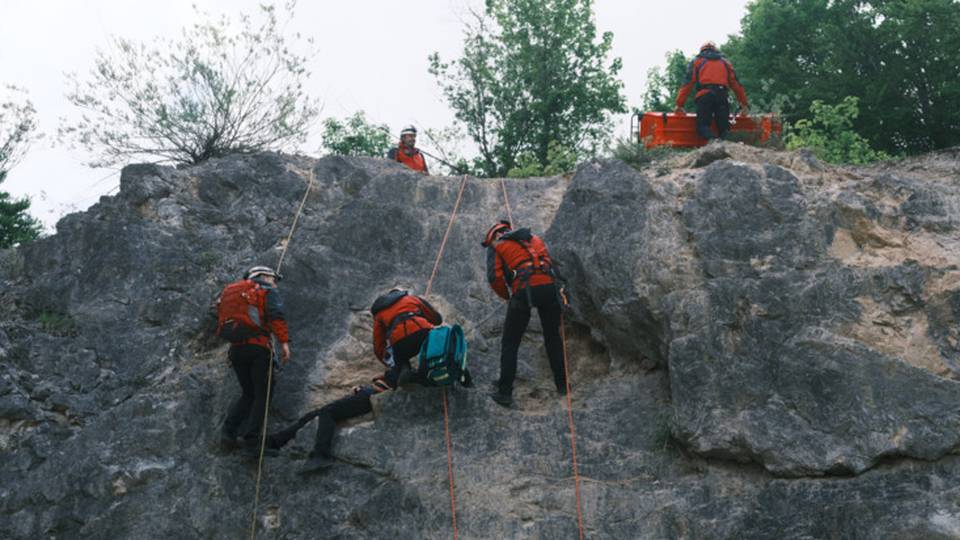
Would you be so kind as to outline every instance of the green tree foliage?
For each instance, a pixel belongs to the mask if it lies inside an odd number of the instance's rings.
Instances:
[[[594,154],[607,142],[612,113],[625,112],[622,84],[616,77],[622,66],[619,58],[608,61],[613,37],[609,32],[597,36],[591,0],[486,0],[484,13],[475,14],[474,22],[466,29],[463,56],[452,62],[442,62],[437,52],[430,56],[430,71],[437,79],[446,98],[469,135],[478,144],[483,172],[489,176],[501,176],[517,166],[519,155],[532,155],[542,168],[548,165],[551,142],[584,158]]]
[[[680,87],[687,82],[687,72],[689,64],[694,58],[685,56],[681,50],[675,50],[666,54],[666,64],[663,68],[656,66],[648,70],[646,88],[642,98],[644,112],[672,112],[675,108],[675,99]],[[695,105],[693,99],[688,99],[686,105],[687,110],[693,110]]]
[[[9,86],[4,89],[6,96],[0,99],[0,184],[5,180],[9,172],[24,156],[31,142],[36,139],[37,122],[35,109],[23,91],[15,87]],[[0,191],[0,248],[6,248],[36,239],[42,230],[40,222],[27,213],[31,203],[27,198],[15,199],[7,192]]]
[[[531,152],[523,152],[517,156],[516,166],[508,171],[507,177],[516,178],[539,176],[554,176],[568,173],[576,169],[577,155],[573,150],[552,140],[549,145],[545,164],[541,163],[537,157]]]
[[[853,122],[854,130],[888,153],[913,153],[960,144],[960,85],[956,84],[960,55],[960,4],[955,0],[753,0],[741,22],[741,33],[723,46],[752,100],[774,100],[779,96],[791,96],[783,105],[788,120],[808,118],[812,102],[839,103],[847,96],[858,96],[861,113]]]
[[[890,158],[886,153],[872,149],[868,141],[853,130],[853,122],[859,114],[858,104],[859,98],[849,96],[837,105],[826,104],[820,100],[815,100],[810,107],[811,119],[801,119],[790,127],[785,137],[785,142],[788,149],[808,148],[814,151],[819,158],[832,163],[846,163],[863,164]]]
[[[92,165],[121,164],[131,159],[148,157],[178,163],[193,164],[229,154],[275,149],[282,150],[303,142],[318,110],[315,100],[307,96],[302,85],[309,76],[306,67],[307,57],[294,52],[273,6],[261,6],[258,20],[242,14],[238,22],[222,17],[216,21],[198,13],[199,22],[183,30],[178,39],[161,38],[149,44],[114,38],[112,50],[98,52],[95,67],[84,82],[71,75],[72,89],[66,98],[81,110],[80,120],[64,121],[60,129],[61,138],[72,140],[97,155]],[[284,6],[288,15],[292,16],[294,3]]]
[[[368,122],[363,112],[359,111],[342,121],[332,118],[328,118],[323,121],[322,146],[329,154],[356,156],[384,157],[392,145],[389,129],[384,123],[379,125]]]

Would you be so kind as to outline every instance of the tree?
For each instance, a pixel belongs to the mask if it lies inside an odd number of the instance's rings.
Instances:
[[[680,87],[687,82],[688,65],[694,59],[686,57],[681,50],[675,50],[666,54],[667,62],[665,68],[653,67],[648,71],[646,88],[643,97],[643,109],[647,112],[672,112],[675,108],[675,99]],[[690,111],[694,106],[693,99],[688,99],[686,105]]]
[[[752,99],[772,100],[779,96],[792,96],[784,105],[784,113],[790,121],[809,117],[811,104],[816,100],[828,103],[839,103],[847,96],[859,97],[860,113],[852,128],[881,149],[891,153],[913,153],[960,144],[960,110],[955,105],[960,98],[956,73],[960,60],[960,5],[954,0],[755,0],[749,4],[741,25],[740,35],[734,36],[723,46]]]
[[[868,141],[853,130],[853,121],[859,114],[858,104],[859,98],[849,96],[836,105],[825,104],[820,100],[815,100],[810,108],[812,119],[801,119],[791,126],[785,137],[785,142],[788,149],[808,148],[814,151],[819,158],[832,163],[844,163],[863,164],[890,158],[885,152],[873,150]]]
[[[327,118],[323,123],[322,146],[329,154],[356,156],[384,157],[392,145],[389,129],[386,125],[369,123],[362,111],[358,111],[352,116],[340,121],[333,118]]]
[[[36,131],[38,124],[34,107],[22,90],[12,86],[5,87],[7,95],[0,100],[0,184],[5,180],[9,172],[24,156],[31,142],[37,138]],[[42,230],[40,222],[27,213],[31,203],[28,198],[13,199],[9,193],[0,191],[0,248],[6,248],[36,239]]]
[[[607,62],[613,37],[611,32],[597,36],[591,0],[487,0],[483,13],[474,14],[474,22],[466,28],[463,55],[453,62],[442,62],[437,52],[430,56],[430,73],[435,76],[455,115],[478,146],[483,170],[489,176],[503,176],[517,165],[518,156],[528,152],[542,167],[547,165],[551,145],[574,152],[579,158],[593,155],[608,141],[611,113],[625,112],[622,84],[616,77],[622,67],[619,57]]]
[[[307,96],[302,86],[309,75],[306,69],[307,57],[296,53],[284,35],[274,6],[261,6],[259,23],[241,14],[238,27],[224,16],[216,21],[197,13],[201,21],[183,30],[178,39],[156,39],[152,45],[114,38],[112,50],[99,52],[88,80],[82,82],[74,75],[70,77],[73,87],[66,98],[83,112],[78,120],[64,121],[60,130],[61,138],[69,139],[96,154],[93,166],[111,165],[143,157],[189,165],[233,153],[286,149],[303,142],[318,111],[316,101]],[[289,2],[284,8],[292,18],[294,4]]]

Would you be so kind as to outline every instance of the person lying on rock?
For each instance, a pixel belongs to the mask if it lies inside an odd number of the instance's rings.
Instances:
[[[241,395],[230,407],[221,430],[220,443],[223,450],[233,450],[240,446],[251,452],[257,448],[266,407],[268,378],[272,365],[271,334],[280,344],[281,363],[285,364],[290,358],[289,334],[281,297],[277,287],[281,276],[271,268],[264,266],[256,266],[249,269],[241,279],[226,286],[218,303],[218,321],[217,334],[231,342],[228,357],[242,391]]]
[[[372,386],[355,386],[352,394],[345,396],[304,415],[296,422],[282,430],[268,436],[267,447],[272,450],[279,450],[295,437],[298,431],[316,417],[318,421],[317,430],[314,446],[304,466],[300,470],[301,474],[310,474],[324,471],[333,465],[335,461],[332,456],[332,444],[337,422],[364,415],[372,411],[371,396],[394,388],[388,385],[384,376],[374,377]]]
[[[495,391],[491,396],[495,402],[507,408],[513,403],[512,393],[517,366],[517,356],[522,337],[528,325],[532,308],[536,308],[541,322],[545,346],[557,391],[562,395],[566,395],[566,381],[563,360],[563,347],[560,332],[562,305],[566,304],[566,291],[559,284],[555,265],[550,256],[545,242],[526,228],[513,231],[510,221],[500,221],[488,230],[481,245],[487,249],[487,275],[489,284],[497,295],[508,301],[502,336],[499,379],[494,383]]]
[[[336,422],[370,413],[372,409],[370,398],[374,394],[395,389],[410,382],[424,383],[423,375],[412,370],[410,359],[418,354],[431,329],[442,324],[442,316],[424,299],[398,287],[375,299],[370,312],[374,316],[373,333],[373,343],[375,355],[387,368],[384,374],[373,379],[372,386],[355,387],[352,394],[334,401],[301,417],[296,423],[269,437],[268,447],[277,450],[289,442],[303,426],[314,418],[319,419],[315,444],[307,462],[301,472],[310,473],[325,470],[333,464],[331,449]]]

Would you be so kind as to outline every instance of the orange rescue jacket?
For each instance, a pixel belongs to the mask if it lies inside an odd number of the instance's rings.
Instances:
[[[718,87],[731,88],[734,92],[738,101],[744,109],[748,107],[748,100],[743,86],[738,82],[734,69],[728,60],[718,53],[707,51],[697,56],[689,65],[687,77],[688,82],[681,88],[676,99],[677,108],[683,107],[691,91],[696,88],[696,99]]]
[[[505,234],[498,239],[495,244],[487,248],[487,275],[490,286],[501,298],[508,299],[527,286],[536,286],[554,283],[554,266],[545,243],[540,237],[531,233],[529,229],[524,228]]]
[[[376,357],[386,365],[385,356],[388,339],[391,345],[406,337],[424,329],[431,329],[438,325],[442,324],[442,317],[427,301],[419,297],[404,293],[396,293],[398,298],[384,308],[377,311],[374,315],[373,344]],[[395,324],[393,319],[404,317]],[[390,330],[390,336],[385,335]],[[389,329],[393,324],[393,330]]]
[[[423,154],[416,148],[412,149],[412,152],[408,155],[407,151],[402,142],[398,147],[391,149],[388,154],[388,158],[402,163],[411,169],[426,174],[428,173],[427,166]]]

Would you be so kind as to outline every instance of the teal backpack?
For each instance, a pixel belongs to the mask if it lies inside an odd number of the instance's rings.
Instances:
[[[462,328],[456,324],[451,327],[444,325],[431,330],[421,348],[419,356],[418,372],[422,374],[428,385],[441,386],[452,385],[455,381],[463,385],[469,385],[469,376],[467,372],[467,343]]]

